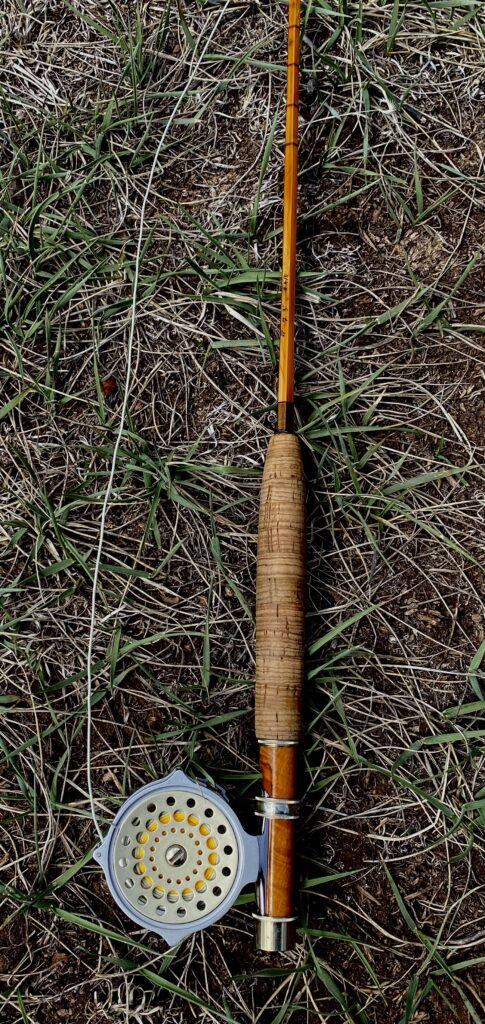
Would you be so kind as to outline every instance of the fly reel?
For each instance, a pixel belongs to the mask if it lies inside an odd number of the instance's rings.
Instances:
[[[228,803],[221,795],[190,779],[179,769],[163,779],[146,785],[133,794],[120,808],[103,843],[94,851],[94,856],[103,868],[109,888],[117,904],[135,923],[160,935],[171,946],[193,933],[214,923],[230,909],[243,887],[257,879],[260,860],[258,838],[246,833]]]

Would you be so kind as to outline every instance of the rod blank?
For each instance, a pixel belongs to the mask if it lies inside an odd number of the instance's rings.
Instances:
[[[292,406],[294,394],[294,347],[296,268],[298,144],[299,80],[300,41],[300,0],[290,0],[289,11],[288,46],[288,65],[286,113],[285,162],[284,193],[281,317],[279,363],[278,400],[278,428],[284,430],[292,430]]]

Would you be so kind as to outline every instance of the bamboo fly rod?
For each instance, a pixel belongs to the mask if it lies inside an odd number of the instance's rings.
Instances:
[[[264,469],[260,503],[256,596],[256,734],[259,744],[263,794],[258,801],[258,814],[264,819],[261,870],[258,888],[257,946],[266,950],[288,949],[293,945],[295,932],[295,832],[298,813],[297,778],[298,745],[301,736],[304,665],[305,519],[305,496],[303,467],[299,440],[293,431],[298,143],[300,28],[300,0],[289,1],[283,233],[282,287],[277,426],[269,444]]]
[[[290,948],[295,938],[295,831],[298,812],[297,759],[301,731],[304,651],[305,507],[303,467],[299,441],[293,430],[294,347],[296,259],[299,56],[300,40],[300,0],[289,0],[288,67],[283,235],[282,296],[277,427],[268,447],[262,483],[258,543],[256,611],[256,733],[259,743],[263,785],[257,813],[263,818],[263,830],[258,836],[248,835],[224,797],[178,769],[164,778],[146,783],[125,800],[93,855],[103,868],[108,888],[117,904],[138,927],[148,928],[171,945],[217,921],[233,904],[244,887],[257,881],[258,905],[256,939],[259,949],[274,951]]]

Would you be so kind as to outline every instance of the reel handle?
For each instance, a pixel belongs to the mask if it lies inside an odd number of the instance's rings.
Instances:
[[[299,439],[294,434],[276,433],[269,444],[263,475],[259,520],[256,594],[256,734],[260,747],[260,762],[263,779],[263,796],[259,799],[257,814],[263,818],[262,866],[258,889],[257,948],[272,951],[291,948],[294,942],[295,900],[295,832],[298,813],[297,786],[298,743],[301,735],[304,670],[305,511],[305,492],[303,466]]]

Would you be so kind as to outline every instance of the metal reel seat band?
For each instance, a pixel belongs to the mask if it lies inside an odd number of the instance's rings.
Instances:
[[[297,820],[299,816],[300,801],[296,799],[288,799],[276,798],[263,795],[256,797],[256,807],[255,812],[256,816],[271,819]]]

